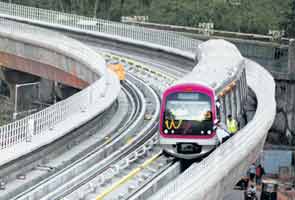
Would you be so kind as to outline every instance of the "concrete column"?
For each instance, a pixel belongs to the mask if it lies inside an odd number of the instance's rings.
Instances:
[[[289,45],[288,56],[288,68],[289,74],[295,74],[295,39],[290,39]]]
[[[9,84],[8,82],[8,86],[10,94],[10,101],[14,103],[15,101],[15,97],[16,85],[14,84]]]

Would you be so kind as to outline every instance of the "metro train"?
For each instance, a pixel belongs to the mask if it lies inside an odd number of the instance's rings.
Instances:
[[[224,40],[210,40],[201,44],[198,49],[198,64],[193,70],[164,91],[162,99],[161,108],[159,130],[159,140],[165,154],[178,158],[188,160],[201,158],[213,151],[218,146],[219,142],[216,133],[217,125],[221,122],[225,123],[227,114],[230,114],[237,119],[241,119],[244,105],[247,95],[247,88],[245,68],[245,60],[234,45]]]

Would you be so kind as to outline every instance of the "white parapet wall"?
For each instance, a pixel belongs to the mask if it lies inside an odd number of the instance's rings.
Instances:
[[[73,67],[77,70],[75,73],[79,78],[90,84],[90,85],[74,95],[47,108],[41,111],[9,124],[0,127],[0,166],[21,156],[31,152],[42,146],[50,143],[84,124],[99,114],[103,112],[113,104],[120,92],[120,84],[115,74],[107,69],[104,59],[98,54],[86,46],[76,41],[51,31],[12,22],[7,23],[1,20],[0,27],[0,39],[7,45],[1,45],[1,51],[7,53],[33,60],[37,60],[42,63],[43,62],[71,74]]]
[[[250,60],[246,60],[246,70],[248,86],[253,90],[256,95],[258,104],[256,112],[253,119],[233,137],[223,144],[201,162],[193,165],[183,173],[174,181],[170,183],[152,198],[154,200],[170,200],[174,199],[189,200],[220,200],[224,194],[231,190],[239,179],[246,171],[251,163],[255,161],[262,150],[268,132],[273,122],[276,113],[275,90],[275,83],[273,77],[262,67],[256,63]]]

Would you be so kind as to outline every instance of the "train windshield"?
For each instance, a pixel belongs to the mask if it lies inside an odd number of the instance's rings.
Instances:
[[[167,96],[163,124],[163,131],[165,134],[182,135],[210,135],[212,132],[213,126],[212,109],[210,97],[208,95],[201,93],[192,92],[190,93],[174,93]]]

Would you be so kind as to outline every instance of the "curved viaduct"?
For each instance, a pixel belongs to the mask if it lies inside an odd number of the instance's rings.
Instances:
[[[253,160],[255,160],[263,147],[268,130],[271,126],[275,116],[275,109],[274,90],[275,88],[274,81],[270,74],[259,65],[249,60],[246,63],[248,85],[254,92],[257,98],[258,104],[256,112],[252,121],[239,131],[236,137],[231,139],[207,157],[204,161],[194,165],[177,179],[171,183],[161,192],[154,198],[159,199],[218,199],[223,191],[229,190]],[[138,46],[166,53],[175,56],[183,57],[191,61],[195,59],[195,52],[198,42],[175,34],[119,24],[96,19],[88,18],[67,14],[10,4],[1,3],[0,16],[6,18],[31,23],[56,29],[78,32],[81,34],[87,34],[107,40],[111,40],[114,44],[123,43],[128,45],[132,48]],[[96,26],[82,26],[77,23],[81,19],[103,24],[102,29],[98,31]],[[94,71],[92,63],[85,62],[85,67]],[[84,52],[78,53],[76,48],[78,59]],[[83,106],[87,106],[92,101],[87,101]],[[63,44],[57,44],[58,48],[63,48]],[[59,21],[61,15],[63,19],[69,20]],[[8,130],[3,128],[1,133]],[[188,177],[195,177],[188,181]],[[85,92],[88,89],[84,89],[81,93]],[[94,83],[87,88],[93,87]],[[83,96],[87,99],[90,96]],[[266,102],[269,105],[265,106]],[[223,158],[226,154],[226,159]],[[268,84],[261,84],[267,82]]]
[[[100,55],[93,52],[89,55],[89,60],[85,59],[89,49],[82,45],[76,41],[55,32],[47,31],[33,27],[27,26],[10,21],[1,21],[0,26],[1,30],[0,35],[0,64],[8,68],[24,72],[50,80],[54,80],[67,85],[77,88],[82,89],[92,83],[105,73],[105,63],[103,59]],[[75,55],[74,51],[79,52],[79,56]]]
[[[83,124],[99,114],[111,106],[118,96],[120,89],[120,85],[115,75],[107,69],[104,59],[98,54],[89,48],[74,40],[57,33],[34,27],[17,23],[12,21],[0,20],[0,61],[2,66],[36,75],[50,80],[54,80],[83,90],[69,98],[32,115],[4,126],[0,127],[0,139],[1,155],[0,164],[4,164],[51,142]],[[43,136],[47,132],[52,134]],[[75,123],[69,123],[74,119]],[[84,115],[87,110],[87,116],[82,116]]]

